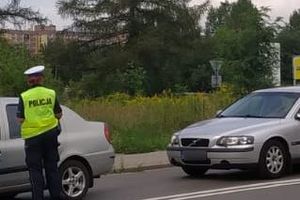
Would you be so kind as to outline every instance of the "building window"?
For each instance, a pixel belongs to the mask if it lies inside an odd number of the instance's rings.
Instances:
[[[28,41],[30,39],[29,34],[24,34],[24,41]]]

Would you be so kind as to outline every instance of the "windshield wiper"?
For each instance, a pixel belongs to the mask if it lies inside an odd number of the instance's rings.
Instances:
[[[246,115],[228,115],[226,116],[222,115],[217,117],[226,117],[241,118],[267,118],[264,116],[252,115],[248,114]]]
[[[248,114],[244,116],[241,117],[250,118],[266,118],[264,116],[252,115]]]

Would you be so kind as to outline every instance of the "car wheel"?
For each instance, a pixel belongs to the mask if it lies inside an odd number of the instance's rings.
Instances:
[[[263,147],[261,151],[259,162],[259,173],[260,177],[265,178],[276,178],[280,177],[286,173],[287,171],[288,166],[289,158],[287,150],[281,142],[274,140],[267,142]]]
[[[83,199],[87,192],[89,187],[89,183],[91,178],[88,171],[87,167],[81,162],[76,160],[71,160],[64,162],[60,168],[60,172],[62,184],[62,195],[64,199],[73,200],[78,200]]]
[[[208,168],[207,167],[191,166],[182,166],[183,171],[187,174],[194,177],[198,177],[203,175],[207,172]]]

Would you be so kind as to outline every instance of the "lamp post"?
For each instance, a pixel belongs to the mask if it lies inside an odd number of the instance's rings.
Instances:
[[[211,83],[213,88],[219,87],[220,86],[222,81],[222,77],[219,74],[219,72],[223,63],[223,61],[221,60],[211,60],[209,61],[211,65],[214,72],[211,78]]]

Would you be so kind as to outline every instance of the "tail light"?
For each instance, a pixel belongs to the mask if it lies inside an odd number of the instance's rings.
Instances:
[[[108,123],[107,125],[105,122],[104,127],[104,133],[106,140],[110,143],[111,143],[111,139],[109,129]]]

